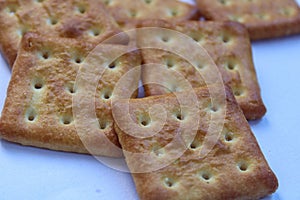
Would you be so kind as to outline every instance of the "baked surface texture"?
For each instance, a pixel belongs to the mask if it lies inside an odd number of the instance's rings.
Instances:
[[[148,19],[162,19],[176,21],[189,20],[194,19],[198,19],[199,15],[198,14],[197,7],[177,0],[163,0],[165,1],[157,0],[100,0],[105,4],[107,8],[118,23],[136,21]]]
[[[95,43],[101,42],[112,35],[119,32],[118,26],[112,17],[108,13],[103,4],[97,0],[89,0],[85,1],[75,0],[70,0],[62,1],[58,0],[36,1],[27,1],[8,0],[4,1],[0,1],[0,48],[9,65],[12,67],[17,55],[18,48],[23,35],[27,32],[36,32],[54,37],[76,38],[79,40]]]
[[[251,40],[264,39],[285,36],[293,34],[300,34],[300,9],[296,1],[292,0],[275,0],[253,1],[242,1],[220,0],[197,0],[196,2],[201,13],[206,19],[211,20],[218,21],[231,20],[239,22],[246,26],[250,34]]]
[[[91,52],[94,48],[94,44],[72,39],[41,36],[30,32],[25,34],[21,43],[20,50],[14,66],[5,104],[0,121],[0,136],[4,139],[21,144],[57,150],[108,156],[122,156],[121,150],[108,147],[108,143],[115,147],[120,147],[113,126],[113,121],[111,111],[111,99],[126,97],[121,93],[116,93],[114,89],[120,78],[127,72],[140,64],[139,52],[128,53],[118,58],[112,63],[101,64],[103,61],[101,55],[107,56],[106,51],[122,50],[126,50],[127,46],[106,44],[99,48],[96,53],[91,56]],[[137,89],[140,75],[138,68],[131,75],[120,87],[124,93],[129,93],[129,89]],[[95,76],[100,68],[104,69],[103,73]],[[94,114],[86,110],[94,106]],[[94,86],[96,88],[89,93],[85,92]],[[87,98],[92,99],[92,104],[88,102]],[[79,73],[84,74],[79,77]]]
[[[219,107],[218,99],[214,105],[217,109],[210,108],[211,100],[210,90],[213,86],[205,87],[195,89],[195,94],[198,101],[194,102],[194,107],[185,107],[185,103],[179,103],[180,97],[188,97],[191,93],[185,92],[150,97],[143,99],[135,99],[128,101],[118,101],[113,105],[117,109],[129,105],[129,116],[140,128],[140,132],[133,125],[128,125],[122,112],[116,112],[114,116],[119,123],[115,123],[117,133],[130,171],[140,173],[132,173],[140,200],[175,199],[205,200],[210,199],[216,200],[220,199],[258,199],[274,192],[278,186],[276,177],[268,165],[249,126],[229,88],[225,89],[226,100],[224,105]],[[222,118],[221,112],[225,111],[224,122],[218,137],[214,142],[213,147],[205,156],[201,156],[212,135],[208,136],[209,126],[215,122],[210,121],[211,117]],[[160,121],[164,121],[163,126],[146,138],[143,133],[150,129],[156,128]],[[171,161],[157,170],[148,171],[152,166],[159,165],[167,160]],[[190,141],[186,138],[196,129],[195,137]],[[201,119],[194,130],[195,125],[197,115]],[[183,145],[168,146],[175,141]],[[149,109],[155,105],[160,105],[160,109]],[[145,157],[138,157],[137,153],[145,153]],[[179,156],[170,159],[170,155],[174,155],[178,152]],[[161,114],[163,110],[166,114],[164,119]],[[147,120],[147,114],[152,116]],[[148,170],[143,173],[143,169]]]
[[[157,84],[145,84],[145,91],[146,96],[157,95],[186,89],[180,81],[170,76],[165,76],[152,65],[154,64],[163,66],[173,72],[179,72],[190,84],[193,88],[204,86],[208,83],[204,81],[210,78],[211,74],[217,68],[221,74],[223,81],[231,87],[239,104],[248,120],[260,119],[266,113],[266,109],[262,100],[259,86],[253,62],[251,46],[247,31],[243,26],[235,22],[208,22],[194,21],[174,23],[158,20],[147,20],[137,25],[140,27],[153,27],[164,28],[182,33],[193,39],[189,44],[194,43],[201,45],[208,54],[206,57],[195,57],[194,63],[189,62],[180,56],[165,50],[157,49],[141,48],[157,44],[167,45],[172,49],[178,49],[177,39],[170,36],[165,37],[159,34],[138,34],[138,45],[141,49],[144,64],[142,74],[143,82],[148,83],[154,82]],[[193,50],[187,47],[188,54],[194,54]],[[207,76],[205,80],[203,76]],[[188,46],[187,44],[182,45]]]

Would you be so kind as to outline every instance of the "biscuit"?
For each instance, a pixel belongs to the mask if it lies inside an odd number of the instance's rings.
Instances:
[[[126,97],[122,93],[115,93],[115,85],[123,75],[141,64],[139,53],[135,51],[123,55],[110,64],[100,64],[104,61],[101,56],[105,56],[112,51],[119,50],[126,50],[126,45],[103,44],[96,55],[91,59],[91,50],[94,49],[94,44],[75,39],[50,37],[28,32],[23,38],[13,70],[2,115],[0,121],[0,135],[2,139],[22,144],[56,150],[116,157],[122,156],[117,137],[113,128],[113,121],[111,113],[111,99]],[[131,72],[132,76],[121,85],[121,91],[127,93],[130,88],[137,89],[141,71],[137,69]],[[85,111],[86,107],[79,105],[86,102],[84,91],[95,84],[95,89],[91,93],[95,111],[95,118]],[[79,72],[95,74],[100,66],[106,71],[94,80],[89,76],[85,76],[78,81]],[[111,148],[107,145],[108,139],[113,144]],[[75,108],[77,113],[81,118],[75,118]],[[93,108],[92,104],[86,105]],[[96,128],[91,128],[94,123]],[[88,143],[88,147],[84,142]]]
[[[239,1],[227,0],[197,0],[196,2],[201,13],[206,19],[211,20],[218,21],[231,20],[239,22],[246,26],[250,34],[251,40],[264,39],[278,37],[294,34],[300,34],[300,8],[294,0],[268,0],[260,1],[252,0],[254,1],[246,0]]]
[[[160,19],[182,21],[182,20],[197,19],[199,16],[196,6],[191,5],[177,0],[166,0],[162,1],[158,0],[102,0],[102,1],[115,19],[119,23],[128,22],[149,19]]]
[[[119,32],[117,25],[113,18],[108,14],[102,3],[96,0],[89,0],[85,1],[73,0],[61,1],[57,0],[41,1],[26,1],[9,0],[0,2],[0,29],[2,30],[0,33],[0,48],[9,65],[12,67],[16,57],[20,41],[23,35],[28,31],[41,33],[53,36],[72,38],[76,38],[89,42],[98,43]]]
[[[243,26],[235,22],[219,22],[193,21],[174,23],[158,20],[147,20],[138,25],[141,27],[158,27],[178,31],[190,37],[204,48],[217,66],[225,83],[231,86],[238,102],[248,120],[260,119],[265,113],[266,109],[261,98],[260,91],[253,62],[251,47],[247,31]],[[144,49],[142,51],[143,62],[145,65],[142,71],[142,76],[143,82],[147,83],[154,82],[160,84],[145,84],[145,92],[146,96],[163,94],[184,89],[182,84],[171,76],[166,76],[159,72],[156,72],[157,68],[146,65],[159,64],[172,71],[178,72],[194,87],[199,87],[207,85],[202,76],[202,75],[209,72],[214,73],[213,68],[208,60],[208,57],[196,58],[195,62],[197,66],[195,67],[187,61],[173,53],[157,49]],[[172,49],[179,49],[178,44],[174,42],[177,38],[170,38],[173,36],[168,36],[170,41],[164,41],[159,34],[144,34],[138,34],[138,44],[141,48],[155,43],[159,43],[166,45]],[[193,53],[188,46],[186,52]]]
[[[217,103],[215,109],[210,108],[211,96],[207,87],[194,89],[197,100],[192,107],[186,107],[184,103],[179,103],[178,97],[185,99],[192,91],[149,97],[142,99],[133,99],[128,102],[123,100],[115,101],[112,107],[116,109],[114,114],[116,130],[129,168],[132,174],[140,200],[169,199],[195,199],[199,200],[206,199],[258,199],[274,192],[278,186],[277,178],[268,165],[249,126],[229,88],[225,88],[226,100],[224,105],[219,108]],[[205,152],[205,146],[209,140],[208,133],[209,127],[215,122],[211,121],[212,115],[225,120],[219,136],[213,145],[212,149],[202,156],[201,152]],[[135,129],[132,124],[128,125],[124,118],[124,114],[120,109],[129,106],[129,116],[140,129]],[[195,136],[191,141],[186,140],[186,136],[191,134],[192,130],[196,130]],[[150,129],[157,129],[158,131],[147,136],[142,134]],[[160,127],[156,127],[161,121],[165,123]],[[198,124],[194,118],[198,116],[200,120]],[[221,116],[221,114],[226,107],[225,116]],[[157,109],[151,106],[157,105]],[[165,116],[161,114],[164,110]],[[171,143],[176,144],[171,147]]]

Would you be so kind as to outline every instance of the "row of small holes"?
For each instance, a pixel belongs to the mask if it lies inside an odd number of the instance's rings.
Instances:
[[[44,60],[48,60],[50,57],[50,53],[46,51],[44,52],[42,52],[41,56]],[[80,57],[76,57],[72,60],[77,64],[81,64],[84,60],[84,59]],[[111,63],[108,67],[109,69],[113,69],[116,68],[117,64],[118,63],[115,62]]]
[[[262,13],[258,14],[254,14],[253,16],[258,19],[267,20],[271,19],[271,16],[266,13],[264,14],[265,13]],[[280,10],[279,13],[285,16],[292,16],[293,13],[290,10],[286,9],[282,9],[284,10]],[[234,21],[243,22],[244,22],[244,18],[241,16],[230,16],[230,19]]]
[[[225,42],[225,44],[230,42],[231,40],[229,36],[230,35],[224,34],[221,36],[221,38],[223,42],[224,44]],[[161,41],[165,43],[170,42],[170,38],[166,36],[162,36],[161,39]],[[193,37],[193,39],[197,42],[198,42],[202,39],[198,38]]]
[[[36,112],[31,108],[26,115],[27,115],[27,120],[30,122],[34,122],[36,120],[37,116]],[[60,119],[61,124],[65,125],[69,125],[72,124],[73,120],[73,117],[69,116],[62,116]],[[99,122],[99,128],[103,130],[107,128],[107,123],[101,122]]]
[[[232,0],[219,0],[219,3],[223,5],[229,5],[231,1]],[[253,0],[243,0],[246,2],[253,2]]]
[[[213,179],[213,174],[207,171],[204,171],[199,173],[200,177],[203,181],[208,182]],[[248,170],[249,166],[246,162],[242,161],[237,164],[237,168],[242,172],[246,172]],[[164,184],[168,187],[170,188],[175,186],[176,182],[175,184],[175,181],[171,178],[168,177],[164,179]]]
[[[26,115],[29,122],[33,122],[37,119],[37,115],[35,111],[31,108],[30,108]],[[66,125],[68,125],[72,124],[73,120],[73,117],[69,116],[62,116],[60,119],[61,124]],[[106,124],[108,123],[100,122],[99,121],[99,126],[102,130],[106,129],[108,125]]]
[[[139,16],[139,13],[135,10],[130,10],[128,13],[129,16],[133,18],[135,18]],[[178,11],[174,10],[170,10],[169,12],[169,16],[175,17],[178,16]]]

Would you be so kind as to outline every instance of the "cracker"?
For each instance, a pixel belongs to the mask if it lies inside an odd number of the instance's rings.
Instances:
[[[91,51],[94,47],[94,44],[74,39],[41,36],[34,33],[27,33],[23,38],[18,56],[13,69],[12,78],[9,86],[6,100],[0,121],[0,134],[3,139],[21,144],[57,150],[108,156],[122,156],[121,150],[117,148],[119,144],[113,128],[113,122],[110,103],[112,99],[126,97],[121,93],[115,92],[115,85],[123,75],[134,68],[130,76],[120,87],[125,94],[137,88],[140,77],[140,70],[135,67],[140,65],[140,57],[138,52],[128,53],[118,58],[110,64],[101,64],[103,60],[102,56],[116,50],[126,50],[127,46],[112,44],[103,44],[94,57],[90,58]],[[78,72],[95,74],[100,67],[104,68],[105,72],[94,80],[91,75],[83,76],[80,82],[74,82],[80,77]],[[95,88],[91,93],[90,98],[94,104],[94,118],[92,112],[88,113],[85,109],[93,108],[92,104],[86,101],[86,92],[95,84]],[[75,118],[75,110],[80,118]],[[108,146],[109,141],[115,145]]]
[[[162,199],[199,199],[258,199],[274,192],[278,186],[277,180],[264,157],[250,128],[230,90],[226,87],[226,101],[225,105],[214,110],[210,108],[211,96],[207,87],[195,89],[195,93],[198,100],[193,107],[186,107],[177,99],[189,96],[191,91],[150,97],[143,99],[135,99],[128,101],[116,101],[113,106],[116,110],[114,117],[118,121],[115,125],[116,129],[128,166],[132,173],[138,194],[141,200]],[[220,114],[224,108],[226,108],[223,128],[219,137],[211,150],[204,156],[200,156],[205,147],[211,116],[223,118]],[[123,113],[120,109],[129,106],[129,113],[127,117],[131,117],[139,128],[139,131],[125,121]],[[195,138],[188,142],[184,138],[192,132],[196,122],[195,116],[200,117]],[[153,136],[144,137],[143,133],[150,129],[157,129]],[[166,160],[171,161],[157,170],[147,170],[159,166]],[[152,117],[149,118],[149,110],[152,106]],[[166,122],[160,127],[156,127],[161,121]],[[148,119],[146,125],[139,119]],[[179,145],[168,148],[172,142]],[[166,119],[161,114],[162,110],[166,112]],[[144,153],[146,157],[139,157],[138,153]],[[169,159],[175,153],[180,156]],[[156,110],[153,105],[160,105]],[[133,136],[134,131],[137,135]]]
[[[238,1],[228,0],[196,0],[199,9],[205,18],[209,20],[221,21],[226,20],[230,20],[237,21],[244,24],[247,28],[250,34],[252,40],[262,39],[278,37],[294,34],[300,34],[300,9],[296,1],[292,0],[266,0],[262,1],[254,0],[253,1],[247,0]]]
[[[216,64],[220,72],[225,83],[231,86],[237,100],[247,119],[252,120],[260,118],[265,114],[266,110],[262,100],[254,66],[252,57],[251,46],[248,36],[247,30],[243,26],[238,23],[232,22],[213,22],[195,21],[172,23],[160,20],[150,20],[142,22],[139,26],[144,27],[160,27],[178,31],[192,38],[205,49]],[[142,49],[143,64],[161,64],[171,71],[178,72],[183,75],[185,79],[189,81],[192,87],[200,87],[206,85],[202,76],[203,74],[208,73],[214,69],[207,59],[209,57],[200,58],[195,61],[197,69],[184,59],[170,52],[157,49]],[[182,90],[183,86],[179,81],[170,76],[166,76],[162,73],[155,71],[158,69],[150,66],[143,66],[142,78],[145,83],[157,82],[161,84],[145,84],[145,92],[146,96],[157,95],[175,91]],[[171,42],[177,38],[169,38],[170,41],[164,42],[159,35],[154,34],[152,35],[138,34],[138,43],[141,47],[156,43],[161,43],[168,46],[172,49],[179,49],[178,44]],[[191,51],[188,46],[187,51]],[[189,52],[191,55],[193,52]]]
[[[96,0],[89,0],[85,1],[73,0],[61,1],[57,0],[39,1],[26,1],[8,0],[0,2],[0,29],[2,30],[0,34],[0,48],[9,64],[12,67],[16,57],[19,44],[22,37],[28,31],[41,33],[46,35],[71,38],[77,38],[88,42],[99,43],[119,31],[114,20],[107,12],[102,3]]]
[[[197,9],[195,6],[176,0],[163,0],[165,1],[157,0],[102,0],[102,1],[115,19],[118,23],[134,21],[149,19],[160,19],[181,21],[183,20],[196,19],[199,17]]]

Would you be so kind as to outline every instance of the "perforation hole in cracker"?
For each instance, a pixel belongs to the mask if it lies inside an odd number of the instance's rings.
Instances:
[[[218,105],[214,104],[215,105],[211,104],[210,104],[208,108],[209,112],[213,113],[217,113],[218,112],[220,108],[219,109]]]
[[[161,36],[161,41],[165,43],[169,42],[170,40],[170,38],[168,36],[164,35],[165,36]]]
[[[165,177],[163,181],[166,187],[170,188],[174,187],[176,183],[175,183],[174,179],[170,178],[171,177],[166,177],[166,179]]]
[[[205,64],[207,63],[201,62],[202,63],[199,62],[197,63],[192,64],[197,67],[197,68],[201,70],[205,69],[207,65]]]
[[[177,109],[175,110],[173,115],[176,120],[181,121],[185,120],[186,118],[186,114],[182,111],[179,109]]]
[[[179,15],[179,11],[176,9],[170,9],[168,12],[169,16],[171,17],[175,17]]]
[[[129,17],[134,18],[138,17],[138,11],[136,10],[129,10],[128,15]]]
[[[253,15],[255,16],[255,17],[262,20],[269,20],[270,19],[270,15],[266,13],[258,13]]]
[[[139,114],[138,119],[140,126],[145,127],[151,126],[150,125],[152,122],[151,117],[150,119],[149,113],[145,113],[140,115]]]
[[[108,6],[112,4],[112,0],[104,0],[104,2],[103,0],[104,4]]]
[[[112,97],[112,90],[107,88],[104,88],[101,92],[101,98],[104,100],[110,100]]]
[[[14,15],[17,11],[18,7],[19,6],[15,4],[12,4],[8,5],[8,6],[6,10],[8,11],[6,12],[12,15]]]
[[[45,49],[40,52],[38,52],[38,57],[43,60],[48,60],[49,59],[51,55],[50,51],[49,51]]]
[[[227,44],[231,42],[231,38],[230,34],[224,33],[221,35],[221,39],[225,45],[226,44]]]
[[[86,12],[86,7],[82,5],[80,5],[76,7],[76,11],[81,14],[87,13]]]
[[[110,64],[108,66],[109,69],[113,69],[117,68],[118,64],[118,63],[119,62],[115,61]]]
[[[70,114],[65,114],[61,116],[60,119],[60,123],[67,126],[72,124],[73,120],[73,116]]]
[[[105,119],[101,118],[102,119],[98,119],[99,124],[99,128],[102,130],[105,130],[109,125],[107,121]]]
[[[203,37],[204,37],[202,34],[198,33],[195,33],[191,34],[191,36],[195,42],[199,43],[203,41]]]
[[[165,64],[167,67],[168,68],[173,68],[175,65],[174,59],[171,58],[167,58],[165,62],[167,63]]]
[[[234,134],[232,132],[228,131],[226,131],[224,135],[224,140],[227,142],[233,142],[234,138]]]
[[[202,171],[199,173],[199,175],[201,180],[207,182],[211,181],[213,177],[212,173],[206,170]]]
[[[25,118],[27,122],[32,122],[36,121],[37,117],[37,113],[36,113],[35,109],[34,109],[30,107],[30,108],[27,109],[25,116]]]
[[[47,24],[50,25],[54,26],[54,25],[58,24],[58,19],[55,18],[55,17],[51,17],[47,19]]]
[[[95,28],[97,27],[90,29],[88,32],[90,36],[96,37],[100,35],[102,33],[102,29],[100,28]]]
[[[72,95],[76,93],[77,92],[77,88],[75,87],[74,82],[71,82],[67,83],[65,87],[67,92]]]
[[[225,68],[230,71],[238,70],[238,63],[236,58],[230,58],[232,57],[226,59],[228,60],[225,62]]]
[[[248,171],[250,166],[249,166],[248,162],[244,161],[241,161],[237,163],[237,168],[242,172],[247,172]]]
[[[147,4],[151,4],[152,2],[152,0],[145,0],[143,1]]]
[[[289,7],[285,7],[287,8],[283,8],[279,10],[279,13],[283,15],[284,16],[288,17],[296,15],[294,14],[298,12],[297,11],[295,8]]]
[[[177,112],[175,115],[175,118],[180,121],[183,121],[185,119],[185,115],[181,112]]]
[[[158,144],[154,144],[152,148],[152,151],[156,156],[161,157],[165,154],[163,147],[162,149],[161,146]]]
[[[225,5],[229,5],[230,4],[230,0],[218,0],[220,4]]]
[[[192,150],[196,150],[201,147],[201,143],[196,137],[193,142],[190,144],[189,148]]]
[[[246,95],[246,90],[244,88],[240,87],[234,87],[233,89],[232,87],[233,93],[235,96],[236,97],[241,97]]]
[[[45,83],[44,82],[42,78],[35,78],[32,82],[32,87],[34,90],[39,91],[43,89]]]
[[[85,57],[80,50],[76,48],[77,49],[71,49],[73,50],[69,53],[70,59],[70,61],[77,65],[79,65],[83,63],[85,59]]]

